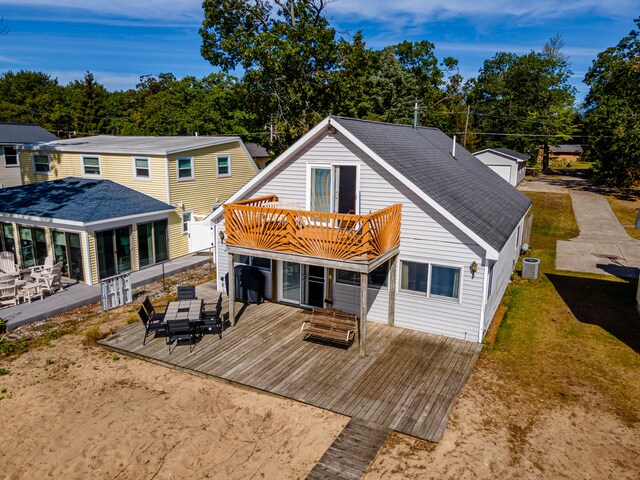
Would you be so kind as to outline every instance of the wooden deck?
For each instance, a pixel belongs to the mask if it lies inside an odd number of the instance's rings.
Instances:
[[[300,328],[307,314],[301,309],[268,302],[261,305],[249,305],[238,317],[238,323],[224,331],[222,340],[216,335],[207,335],[199,341],[191,354],[187,345],[174,348],[170,354],[164,338],[151,339],[143,346],[144,329],[141,323],[129,325],[101,342],[103,346],[122,353],[201,375],[216,377],[377,424],[384,427],[434,442],[440,440],[457,397],[469,376],[481,349],[480,344],[367,322],[367,357],[359,358],[357,345],[345,348],[303,340]],[[235,311],[240,313],[242,305],[238,303]]]
[[[390,430],[372,423],[353,418],[346,426],[305,479],[310,480],[350,480],[362,478],[372,463],[391,432]]]

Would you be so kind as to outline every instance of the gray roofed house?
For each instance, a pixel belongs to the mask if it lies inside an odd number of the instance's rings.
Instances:
[[[512,185],[516,186],[525,178],[526,170],[526,161],[530,159],[529,155],[506,148],[502,147],[496,148],[487,148],[474,153],[473,155],[497,174]]]
[[[271,160],[271,156],[265,148],[254,143],[247,143],[245,145],[249,153],[260,169],[264,168],[269,160]]]
[[[45,142],[58,139],[57,137],[40,126],[32,124],[10,123],[0,122],[0,188],[21,185],[22,181],[18,152],[20,146],[28,143],[37,142]]]
[[[36,143],[25,146],[26,150],[35,151],[68,152],[106,154],[110,153],[115,154],[122,153],[134,155],[165,155],[239,141],[240,137],[230,136],[119,136],[100,135],[95,136]]]
[[[223,289],[225,276],[236,262],[259,268],[265,278],[265,298],[307,307],[331,307],[359,315],[361,332],[365,332],[367,320],[479,342],[495,314],[518,259],[525,232],[525,219],[531,207],[531,201],[440,130],[331,116],[324,119],[207,217],[215,231],[219,288]],[[358,338],[361,354],[365,351],[366,338]],[[279,219],[258,222],[254,219]]]
[[[420,127],[415,129],[411,126],[334,117],[342,125],[423,191],[492,246],[499,250],[504,246],[515,227],[530,207],[531,201],[516,189],[504,182],[470,153],[458,145],[454,159],[452,155],[452,140],[439,129]]]
[[[584,152],[582,145],[576,144],[562,144],[560,145],[549,146],[549,149],[552,154],[561,155],[568,155],[579,156],[583,154]]]

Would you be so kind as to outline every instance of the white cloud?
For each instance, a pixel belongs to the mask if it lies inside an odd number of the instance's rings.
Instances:
[[[25,17],[33,17],[33,12],[29,11],[29,7],[37,7],[50,9],[56,21],[64,18],[69,21],[84,21],[89,20],[107,24],[109,19],[126,24],[123,20],[138,21],[151,21],[157,24],[173,24],[196,25],[202,21],[202,0],[60,0],[0,0],[0,6],[5,5],[23,9]],[[83,12],[83,17],[76,17],[74,12]],[[84,17],[86,15],[93,15],[97,17],[92,19]]]
[[[629,13],[637,8],[637,0],[572,0],[561,2],[557,0],[482,0],[396,0],[391,2],[387,0],[340,0],[330,6],[331,12],[337,17],[355,19],[365,19],[382,23],[395,19],[414,24],[427,21],[463,18],[482,20],[510,17],[515,20],[519,19],[531,23],[550,18],[567,18],[575,15],[598,14],[609,17],[629,17]]]

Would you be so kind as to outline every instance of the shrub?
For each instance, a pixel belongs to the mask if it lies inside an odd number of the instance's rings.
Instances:
[[[106,337],[107,333],[101,331],[100,326],[95,325],[88,328],[85,333],[85,338],[88,343],[92,344],[96,344],[100,340]]]

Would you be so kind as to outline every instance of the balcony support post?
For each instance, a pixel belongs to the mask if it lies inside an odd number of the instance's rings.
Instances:
[[[229,288],[228,292],[229,308],[228,307],[229,315],[229,321],[231,326],[235,326],[235,275],[234,254],[230,253],[228,255],[228,268]]]
[[[388,280],[388,326],[394,326],[395,320],[395,303],[397,284],[398,255],[397,254],[389,259]]]
[[[360,305],[359,328],[359,353],[360,357],[366,356],[366,322],[368,302],[367,298],[368,288],[368,273],[360,273]]]

